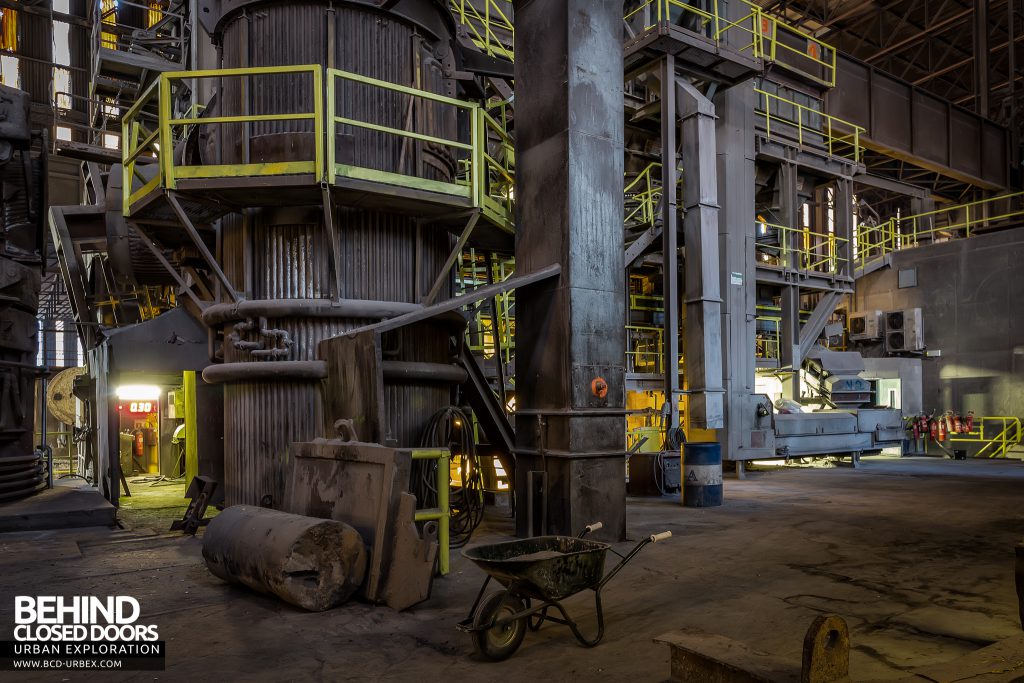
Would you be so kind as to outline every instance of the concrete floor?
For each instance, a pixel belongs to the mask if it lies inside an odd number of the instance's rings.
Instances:
[[[1017,462],[866,459],[861,469],[790,469],[750,474],[745,481],[726,480],[726,505],[716,509],[685,509],[669,500],[631,500],[628,525],[631,538],[670,529],[676,536],[646,550],[605,589],[606,633],[604,642],[590,651],[579,647],[566,629],[552,624],[528,635],[518,654],[502,664],[476,662],[468,638],[453,629],[470,605],[483,577],[475,567],[457,556],[450,576],[435,582],[431,600],[402,614],[354,602],[327,613],[309,614],[214,579],[202,564],[199,540],[144,529],[41,532],[1,536],[0,638],[9,638],[14,594],[130,594],[142,603],[144,623],[156,623],[168,645],[168,671],[103,676],[103,680],[468,680],[663,680],[668,674],[668,648],[651,640],[674,628],[702,628],[781,656],[798,657],[806,626],[818,613],[835,612],[849,620],[853,647],[851,668],[855,679],[893,678],[910,668],[954,658],[989,642],[1020,633],[1013,579],[1013,546],[1024,534],[1024,464]],[[511,532],[511,521],[493,516],[475,540],[496,540]],[[90,681],[86,674],[20,674],[17,680]],[[589,625],[593,602],[581,596],[566,605]]]

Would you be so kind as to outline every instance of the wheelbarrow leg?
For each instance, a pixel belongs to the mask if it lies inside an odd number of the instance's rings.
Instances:
[[[528,626],[531,631],[538,631],[541,627],[547,617],[547,613],[549,608],[548,606],[544,606],[539,613],[534,614],[529,617]],[[528,597],[526,601],[528,608],[532,608],[532,603]]]
[[[574,635],[583,646],[588,648],[596,646],[602,640],[604,632],[603,610],[601,600],[600,589],[595,589],[595,601],[598,625],[596,637],[592,638],[587,638],[579,628],[577,624],[568,614],[560,602],[554,602],[553,605],[562,615],[562,619],[561,623],[568,625]]]
[[[482,585],[479,591],[467,617],[462,623],[464,625],[472,625],[473,617],[476,611],[488,585],[491,579],[491,575],[488,575]]]

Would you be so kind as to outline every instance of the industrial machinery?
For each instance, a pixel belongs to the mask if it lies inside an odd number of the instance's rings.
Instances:
[[[920,307],[911,309],[892,311],[885,314],[885,348],[888,353],[920,352],[925,349],[922,325],[922,315]]]
[[[878,310],[849,314],[849,337],[850,341],[857,341],[880,340],[884,329],[882,318],[882,311]]]
[[[0,85],[0,501],[32,494],[47,485],[47,465],[33,443],[33,404],[35,379],[39,373],[36,363],[38,325],[36,320],[41,278],[40,266],[43,256],[43,217],[45,213],[46,133],[31,131],[29,123],[30,99],[28,93]]]
[[[862,453],[879,451],[884,448],[901,445],[904,435],[903,417],[900,410],[873,405],[873,393],[870,382],[860,376],[864,371],[864,360],[858,352],[836,352],[818,347],[809,352],[808,365],[817,368],[821,397],[828,404],[836,407],[812,412],[796,412],[773,415],[772,420],[776,455],[786,457],[813,455],[850,455],[856,461]]]

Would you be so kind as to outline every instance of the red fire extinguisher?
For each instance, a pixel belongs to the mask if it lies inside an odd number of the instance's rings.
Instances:
[[[947,429],[946,420],[940,417],[939,421],[938,430],[938,441],[943,443],[946,439],[947,433]]]
[[[916,417],[912,418],[911,429],[913,436],[914,441],[918,440],[920,436],[920,426],[919,421]]]
[[[961,418],[958,414],[954,414],[953,419],[955,433],[959,434],[964,433],[963,426],[963,422]]]
[[[965,429],[965,433],[969,433],[973,431],[974,421],[974,411],[969,411],[965,418],[965,423],[964,427]]]
[[[951,435],[955,433],[954,428],[953,414],[952,411],[946,411],[944,416],[946,429],[947,434]]]
[[[141,428],[134,431],[134,455],[141,458],[144,454],[144,444],[145,446],[144,432]]]
[[[938,422],[933,416],[930,421],[930,435],[932,440],[937,442],[939,430]]]

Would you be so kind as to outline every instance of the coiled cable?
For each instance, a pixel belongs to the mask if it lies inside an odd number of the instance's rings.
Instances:
[[[420,439],[420,446],[427,448],[449,448],[453,458],[459,456],[461,485],[451,486],[449,495],[450,513],[449,531],[450,547],[456,548],[465,545],[483,518],[484,505],[482,471],[476,449],[470,422],[465,413],[456,406],[450,406],[440,410],[431,417]],[[420,508],[437,507],[437,460],[414,460],[412,466],[411,487]]]

